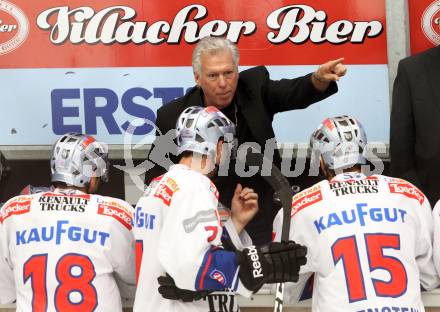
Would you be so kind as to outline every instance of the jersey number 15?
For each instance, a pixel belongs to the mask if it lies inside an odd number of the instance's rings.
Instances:
[[[406,292],[407,286],[407,274],[403,263],[397,258],[390,256],[384,255],[384,249],[393,249],[400,250],[400,236],[396,234],[372,233],[370,234],[364,234],[365,243],[368,259],[369,271],[372,272],[379,269],[387,271],[390,276],[389,281],[380,280],[370,277],[377,297],[400,297]],[[363,272],[361,267],[358,248],[358,244],[355,235],[337,239],[331,248],[335,265],[341,260],[344,268],[348,294],[350,303],[360,301],[367,299]]]

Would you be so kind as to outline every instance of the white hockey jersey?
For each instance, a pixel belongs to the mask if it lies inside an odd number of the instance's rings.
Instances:
[[[439,283],[432,257],[432,246],[433,224],[430,205],[425,195],[410,183],[400,179],[377,175],[367,177],[359,173],[339,174],[330,181],[325,180],[294,196],[292,201],[290,239],[308,247],[307,264],[301,267],[301,279],[303,283],[314,271],[312,306],[314,312],[340,312],[395,311],[420,312],[424,311],[420,290],[420,283],[426,289],[434,289]],[[282,211],[274,220],[275,239],[280,240],[282,224]],[[305,284],[300,282],[296,286],[301,287]]]
[[[13,273],[9,267],[2,253],[2,249],[0,247],[0,304],[8,304],[14,302],[16,298],[15,290],[15,286],[13,277]],[[0,203],[0,210],[3,205],[3,203]]]
[[[440,200],[439,200],[434,207],[432,215],[434,224],[433,246],[433,257],[435,266],[439,275],[440,275]]]
[[[250,239],[244,231],[239,237],[230,221],[225,224],[227,230],[223,231],[218,212],[218,192],[214,184],[205,176],[183,165],[173,165],[166,174],[152,181],[137,205],[134,216],[134,230],[136,241],[136,257],[138,280],[134,308],[134,312],[148,311],[211,312],[221,311],[228,312],[238,311],[233,290],[249,297],[250,292],[241,285],[238,278],[238,266],[234,252],[223,250],[221,242],[223,236],[228,235],[238,249],[243,248],[242,244],[250,244]],[[214,290],[229,290],[211,294],[204,300],[188,303],[162,298],[159,292],[157,278],[167,273],[172,277],[179,288],[193,290],[209,289]]]
[[[30,195],[23,195],[12,198],[0,209],[0,249],[9,270],[13,271],[16,288],[17,302],[17,311],[122,311],[120,294],[115,279],[115,275],[127,284],[135,284],[134,237],[132,231],[132,219],[133,209],[128,203],[115,198],[86,194],[79,191],[56,189],[52,192],[46,192]],[[0,289],[14,287],[6,280],[1,279]]]

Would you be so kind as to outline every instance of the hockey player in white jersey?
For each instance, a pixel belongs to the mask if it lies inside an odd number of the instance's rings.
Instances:
[[[0,304],[6,304],[11,303],[16,299],[15,292],[15,288],[14,284],[13,275],[11,271],[8,267],[5,261],[5,257],[3,257],[1,247],[0,249]],[[10,168],[7,163],[5,158],[1,152],[0,153],[0,210],[3,205],[3,190],[6,185],[7,179],[10,173]],[[3,284],[1,281],[4,281]]]
[[[152,181],[137,205],[134,220],[134,229],[137,245],[137,262],[139,273],[134,311],[200,312],[221,311],[228,312],[239,311],[234,299],[235,292],[247,296],[256,291],[265,283],[274,283],[280,281],[295,281],[301,264],[305,261],[305,248],[294,243],[273,243],[262,248],[251,246],[245,247],[249,243],[242,229],[257,211],[257,195],[250,189],[242,188],[238,184],[232,203],[232,219],[222,228],[217,208],[219,195],[215,186],[208,177],[215,173],[223,152],[228,148],[235,132],[235,125],[215,107],[188,107],[180,116],[177,123],[177,142],[180,159],[179,164],[173,165],[168,172]],[[168,273],[175,281],[177,293],[167,292],[174,289],[161,282],[159,293],[158,277],[163,280]],[[222,293],[215,292],[205,297],[207,291],[227,291]]]
[[[304,281],[314,272],[312,306],[314,312],[346,312],[350,311],[363,312],[371,311],[384,312],[423,312],[424,308],[421,298],[420,284],[427,290],[435,288],[439,283],[432,257],[432,245],[433,225],[430,203],[422,192],[405,180],[379,175],[364,176],[361,172],[362,164],[366,163],[364,152],[367,142],[366,135],[360,123],[352,117],[344,116],[326,119],[313,134],[311,138],[311,146],[320,153],[320,166],[327,179],[295,195],[292,202],[290,239],[307,246],[307,264],[300,269],[300,281]],[[275,240],[279,239],[281,230],[282,214],[278,214],[274,222]],[[298,288],[305,285],[300,282],[289,293],[300,293]]]
[[[135,284],[134,240],[132,229],[132,218],[133,208],[126,202],[118,199],[94,194],[101,183],[108,180],[107,148],[90,136],[70,133],[61,137],[54,146],[51,161],[51,180],[55,187],[53,191],[17,196],[7,201],[0,211],[0,247],[9,269],[14,275],[17,299],[17,311],[122,311],[120,295],[115,278],[119,278],[129,284]],[[2,285],[2,287],[13,287],[13,285]],[[0,284],[7,282],[1,279]]]
[[[435,205],[432,214],[434,225],[433,246],[433,257],[435,266],[438,273],[440,276],[440,199]]]

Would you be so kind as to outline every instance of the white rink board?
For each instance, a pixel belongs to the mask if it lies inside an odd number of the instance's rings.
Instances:
[[[148,113],[149,118],[154,122],[156,110],[173,96],[181,94],[194,85],[191,67],[137,67],[131,68],[24,69],[0,69],[0,100],[2,111],[0,118],[0,145],[52,145],[62,130],[85,132],[89,128],[88,133],[109,144],[124,144],[124,132],[122,125]],[[360,119],[366,129],[370,141],[389,142],[389,106],[388,70],[386,65],[350,65],[348,69],[348,73],[339,84],[339,93],[306,109],[282,113],[275,116],[274,126],[279,143],[291,143],[308,142],[310,134],[325,117],[343,114],[350,114]],[[317,66],[269,66],[271,79],[291,78],[314,71]],[[132,143],[152,143],[155,131],[144,129],[146,133],[134,136]],[[97,111],[106,111],[107,125]],[[53,96],[58,94],[57,101]]]

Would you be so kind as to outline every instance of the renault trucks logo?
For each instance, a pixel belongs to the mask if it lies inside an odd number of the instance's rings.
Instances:
[[[424,12],[422,16],[422,29],[426,37],[430,41],[435,45],[440,45],[440,0],[436,0],[429,5]]]
[[[25,15],[22,10],[15,5],[9,2],[4,0],[0,0],[0,55],[6,54],[14,50],[20,46],[26,39],[28,35],[29,31],[29,24],[27,19]]]

